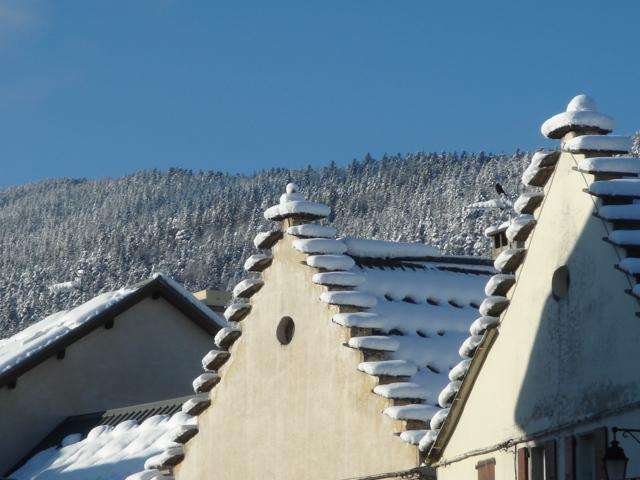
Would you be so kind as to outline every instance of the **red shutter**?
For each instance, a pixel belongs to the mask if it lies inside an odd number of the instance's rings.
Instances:
[[[526,447],[525,448],[521,448],[517,450],[517,480],[528,480],[528,451]]]
[[[596,478],[597,480],[604,479],[605,477],[603,458],[607,447],[607,427],[600,427],[592,431],[594,445],[595,457],[595,466]]]
[[[572,436],[568,436],[564,438],[564,446],[565,480],[575,480],[575,438]]]
[[[556,440],[550,440],[544,443],[544,456],[545,480],[557,480],[556,454]]]
[[[491,458],[483,461],[481,461],[476,464],[476,468],[478,472],[477,476],[478,480],[495,480],[495,459]]]

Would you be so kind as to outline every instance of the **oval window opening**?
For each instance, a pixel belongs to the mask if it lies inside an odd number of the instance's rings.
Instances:
[[[569,271],[566,266],[562,266],[555,270],[552,279],[552,293],[555,300],[559,300],[567,296],[569,288],[570,280]]]
[[[288,345],[292,340],[295,330],[295,325],[293,320],[291,317],[285,316],[280,321],[277,327],[276,334],[277,339],[281,345]]]

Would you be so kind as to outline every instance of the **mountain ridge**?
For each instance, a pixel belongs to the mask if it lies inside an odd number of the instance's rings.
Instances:
[[[529,158],[525,152],[517,151],[513,154],[422,152],[386,156],[376,159],[368,155],[345,166],[331,165],[298,169],[275,168],[248,175],[172,168],[166,171],[144,170],[119,178],[89,179],[50,179],[0,190],[0,306],[0,337],[8,336],[51,313],[77,305],[103,291],[115,289],[141,280],[160,270],[194,290],[210,287],[229,289],[244,276],[241,263],[255,251],[252,240],[259,229],[272,228],[261,213],[276,202],[288,181],[295,181],[308,198],[329,204],[333,211],[328,221],[338,229],[339,234],[381,239],[424,242],[438,247],[444,254],[489,255],[489,242],[483,235],[485,227],[508,218],[508,213],[467,209],[468,204],[495,197],[494,183],[500,182],[514,199],[521,188],[519,180]],[[61,282],[71,282],[79,288],[50,288]]]

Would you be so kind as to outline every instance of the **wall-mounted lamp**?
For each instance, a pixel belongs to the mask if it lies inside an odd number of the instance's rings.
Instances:
[[[614,427],[612,429],[613,438],[606,450],[603,459],[605,474],[607,480],[624,480],[626,476],[627,467],[629,459],[625,454],[623,449],[617,440],[617,433],[621,431],[624,438],[630,437],[640,444],[640,440],[633,434],[640,433],[640,429],[629,429]]]

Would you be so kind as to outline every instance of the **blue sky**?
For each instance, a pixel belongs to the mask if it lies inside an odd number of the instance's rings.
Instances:
[[[617,118],[619,134],[640,129],[639,2],[571,1],[566,2],[382,0],[236,2],[159,0],[57,1],[0,0],[0,112],[1,164],[0,185],[11,185],[43,178],[119,176],[143,168],[175,166],[249,173],[266,167],[320,165],[333,161],[341,164],[364,155],[428,150],[509,151],[546,145],[539,133],[540,122],[562,109],[574,94],[584,92],[594,95],[602,111]]]

